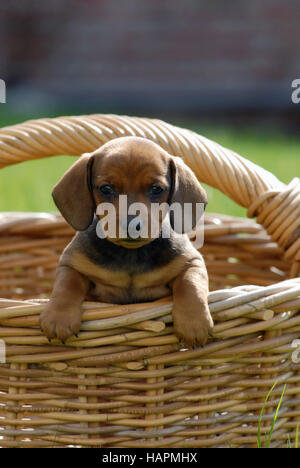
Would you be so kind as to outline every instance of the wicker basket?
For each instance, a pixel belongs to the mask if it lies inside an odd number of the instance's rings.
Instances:
[[[39,330],[38,319],[50,291],[59,255],[74,233],[59,215],[10,213],[0,214],[0,296],[4,298],[0,300],[0,338],[6,346],[6,362],[0,365],[0,445],[4,447],[62,447],[66,446],[97,447],[256,447],[259,416],[270,388],[277,382],[265,406],[261,426],[262,435],[269,430],[285,384],[285,391],[271,443],[273,447],[285,447],[287,443],[294,444],[300,419],[300,369],[293,346],[300,337],[300,204],[300,184],[297,178],[287,186],[278,181],[273,175],[232,152],[188,130],[178,128],[158,120],[107,115],[92,115],[32,121],[0,130],[0,167],[28,160],[62,154],[76,155],[93,150],[110,139],[125,135],[138,135],[154,140],[173,154],[183,157],[201,181],[221,190],[229,197],[248,209],[248,217],[257,217],[257,221],[210,214],[205,217],[205,244],[202,250],[210,275],[210,308],[215,321],[214,336],[203,349],[183,350],[173,334],[171,318],[172,297],[150,303],[119,306],[97,303],[85,303],[82,330],[78,337],[69,339],[66,344],[49,343]]]

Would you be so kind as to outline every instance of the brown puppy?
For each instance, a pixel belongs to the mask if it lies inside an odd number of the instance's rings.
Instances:
[[[52,197],[65,219],[78,232],[62,254],[57,270],[56,279],[50,300],[41,316],[40,327],[49,339],[57,338],[63,341],[80,330],[82,310],[81,306],[86,297],[98,301],[122,304],[155,300],[173,294],[173,318],[175,334],[191,347],[205,344],[213,325],[207,302],[208,288],[207,272],[202,256],[193,246],[185,232],[177,236],[172,228],[167,238],[162,235],[162,228],[168,224],[174,228],[174,220],[171,215],[159,217],[158,235],[129,235],[129,223],[135,219],[120,209],[120,196],[127,194],[128,204],[139,202],[148,209],[147,215],[135,224],[136,231],[141,230],[148,220],[151,225],[151,206],[158,203],[179,204],[192,203],[192,226],[198,221],[195,207],[197,203],[206,203],[206,194],[192,172],[180,159],[169,154],[156,144],[146,139],[135,137],[124,137],[110,141],[93,153],[84,155],[72,166],[54,188]],[[114,208],[117,227],[116,234],[101,238],[97,229],[99,225],[103,228],[104,213],[98,213],[97,207],[102,207],[105,202]],[[122,226],[127,235],[122,235]]]

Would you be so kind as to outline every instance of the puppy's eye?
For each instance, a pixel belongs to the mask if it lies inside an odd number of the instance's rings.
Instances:
[[[102,195],[106,196],[110,196],[110,197],[115,195],[116,193],[114,187],[108,184],[106,184],[99,187],[99,191]]]
[[[156,184],[155,184],[151,186],[149,192],[151,197],[156,197],[160,196],[164,192],[164,188]]]

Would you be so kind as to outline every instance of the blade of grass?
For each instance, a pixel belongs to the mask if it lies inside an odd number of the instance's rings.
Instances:
[[[275,426],[276,422],[278,418],[278,414],[281,406],[286,388],[286,383],[283,388],[283,390],[281,394],[280,400],[277,406],[274,417],[272,423],[268,438],[266,446],[268,449],[270,446],[272,436]]]
[[[260,413],[258,425],[257,445],[258,448],[262,448],[261,435],[261,427],[262,419],[266,405],[273,390],[276,386],[277,385],[277,381],[275,381],[275,382],[269,391],[264,401],[264,403]]]
[[[295,444],[295,448],[299,448],[299,425],[297,425],[296,429]]]

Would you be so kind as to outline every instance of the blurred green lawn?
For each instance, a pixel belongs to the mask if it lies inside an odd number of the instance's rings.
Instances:
[[[190,123],[180,124],[191,129],[235,151],[275,174],[282,181],[288,183],[295,177],[300,175],[300,138],[274,131],[245,130],[200,124],[194,121]],[[57,211],[51,197],[51,189],[71,164],[75,161],[75,157],[65,156],[55,157],[28,162],[5,168],[0,171],[0,211]],[[209,203],[209,211],[239,216],[245,216],[246,209],[240,207],[221,193],[214,189],[207,187]],[[0,126],[17,122],[10,120],[6,121],[1,117]]]

